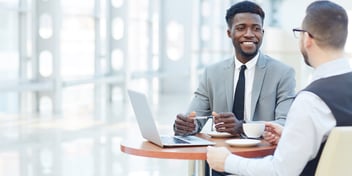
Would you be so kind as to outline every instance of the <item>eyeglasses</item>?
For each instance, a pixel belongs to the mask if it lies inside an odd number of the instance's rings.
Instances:
[[[313,38],[315,37],[309,32],[305,30],[295,28],[293,29],[292,29],[294,37],[297,38],[301,37],[300,36],[300,33],[305,32],[307,32],[310,37]]]

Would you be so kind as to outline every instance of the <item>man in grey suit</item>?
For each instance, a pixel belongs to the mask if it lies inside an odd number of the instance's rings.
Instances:
[[[206,68],[188,110],[187,114],[178,114],[174,124],[174,129],[175,135],[187,135],[199,133],[208,119],[194,119],[195,116],[206,116],[213,115],[216,131],[230,133],[234,135],[242,134],[242,124],[246,121],[274,121],[283,125],[288,111],[294,98],[295,92],[295,85],[294,70],[290,67],[274,59],[259,52],[264,32],[263,27],[263,23],[265,15],[261,7],[254,3],[249,1],[243,1],[234,5],[227,10],[226,19],[228,26],[227,35],[232,41],[234,47],[235,55],[230,58],[210,66]],[[212,176],[227,174],[212,170]],[[206,164],[206,174],[209,175],[209,168]]]
[[[230,58],[209,66],[205,70],[188,110],[187,114],[178,114],[174,124],[174,129],[175,135],[186,135],[199,133],[208,119],[194,119],[195,116],[206,116],[213,115],[215,124],[216,131],[221,132],[227,132],[236,135],[242,132],[242,124],[246,121],[274,121],[283,125],[285,121],[287,113],[294,98],[295,92],[295,85],[294,70],[290,67],[260,52],[259,51],[264,33],[263,24],[265,14],[259,5],[249,1],[244,1],[233,5],[233,6],[227,10],[226,21],[228,25],[227,35],[232,41],[234,47],[235,55]],[[241,65],[246,65],[244,70],[245,82],[245,89],[243,106],[244,110],[242,119],[240,119],[233,113],[234,107],[235,91],[239,77]]]

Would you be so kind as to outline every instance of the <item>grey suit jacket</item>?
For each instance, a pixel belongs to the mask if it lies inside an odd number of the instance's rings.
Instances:
[[[291,105],[295,95],[295,84],[296,86],[294,69],[268,56],[260,53],[255,69],[255,74],[253,84],[251,106],[251,116],[254,121],[262,120],[263,121],[275,121],[283,125],[286,119],[287,113]],[[199,116],[207,115],[211,115],[211,112],[232,112],[234,85],[234,73],[235,63],[232,57],[230,58],[209,66],[205,70],[200,81],[197,89],[189,107],[188,112],[195,111]],[[206,120],[198,120],[198,127],[197,132],[199,132],[206,122]]]

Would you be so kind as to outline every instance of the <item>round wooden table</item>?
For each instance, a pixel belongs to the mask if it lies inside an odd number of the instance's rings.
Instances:
[[[190,170],[189,174],[193,176],[195,172],[194,165],[197,165],[198,169],[198,175],[204,175],[204,161],[206,160],[207,146],[187,147],[178,147],[162,148],[140,137],[141,136],[131,139],[127,139],[121,142],[120,147],[121,151],[128,154],[139,156],[150,157],[154,158],[175,159],[180,159],[196,161],[194,164],[190,164]],[[223,146],[229,149],[231,152],[240,156],[252,158],[266,156],[274,153],[276,146],[268,143],[262,140],[260,144],[250,147],[232,147],[225,143],[225,141],[232,138],[213,138],[205,134],[197,134],[197,136],[208,140],[216,143],[215,146],[219,147]]]

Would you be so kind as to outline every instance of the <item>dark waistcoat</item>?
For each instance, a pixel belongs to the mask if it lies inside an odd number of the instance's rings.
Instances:
[[[313,93],[320,97],[327,105],[330,109],[333,115],[336,120],[337,126],[352,126],[352,72],[343,74],[317,80],[313,82],[307,87],[302,91],[308,91]],[[316,157],[312,160],[308,162],[301,174],[301,176],[314,176],[322,151],[325,145],[325,142],[321,144],[321,145],[318,153]]]

